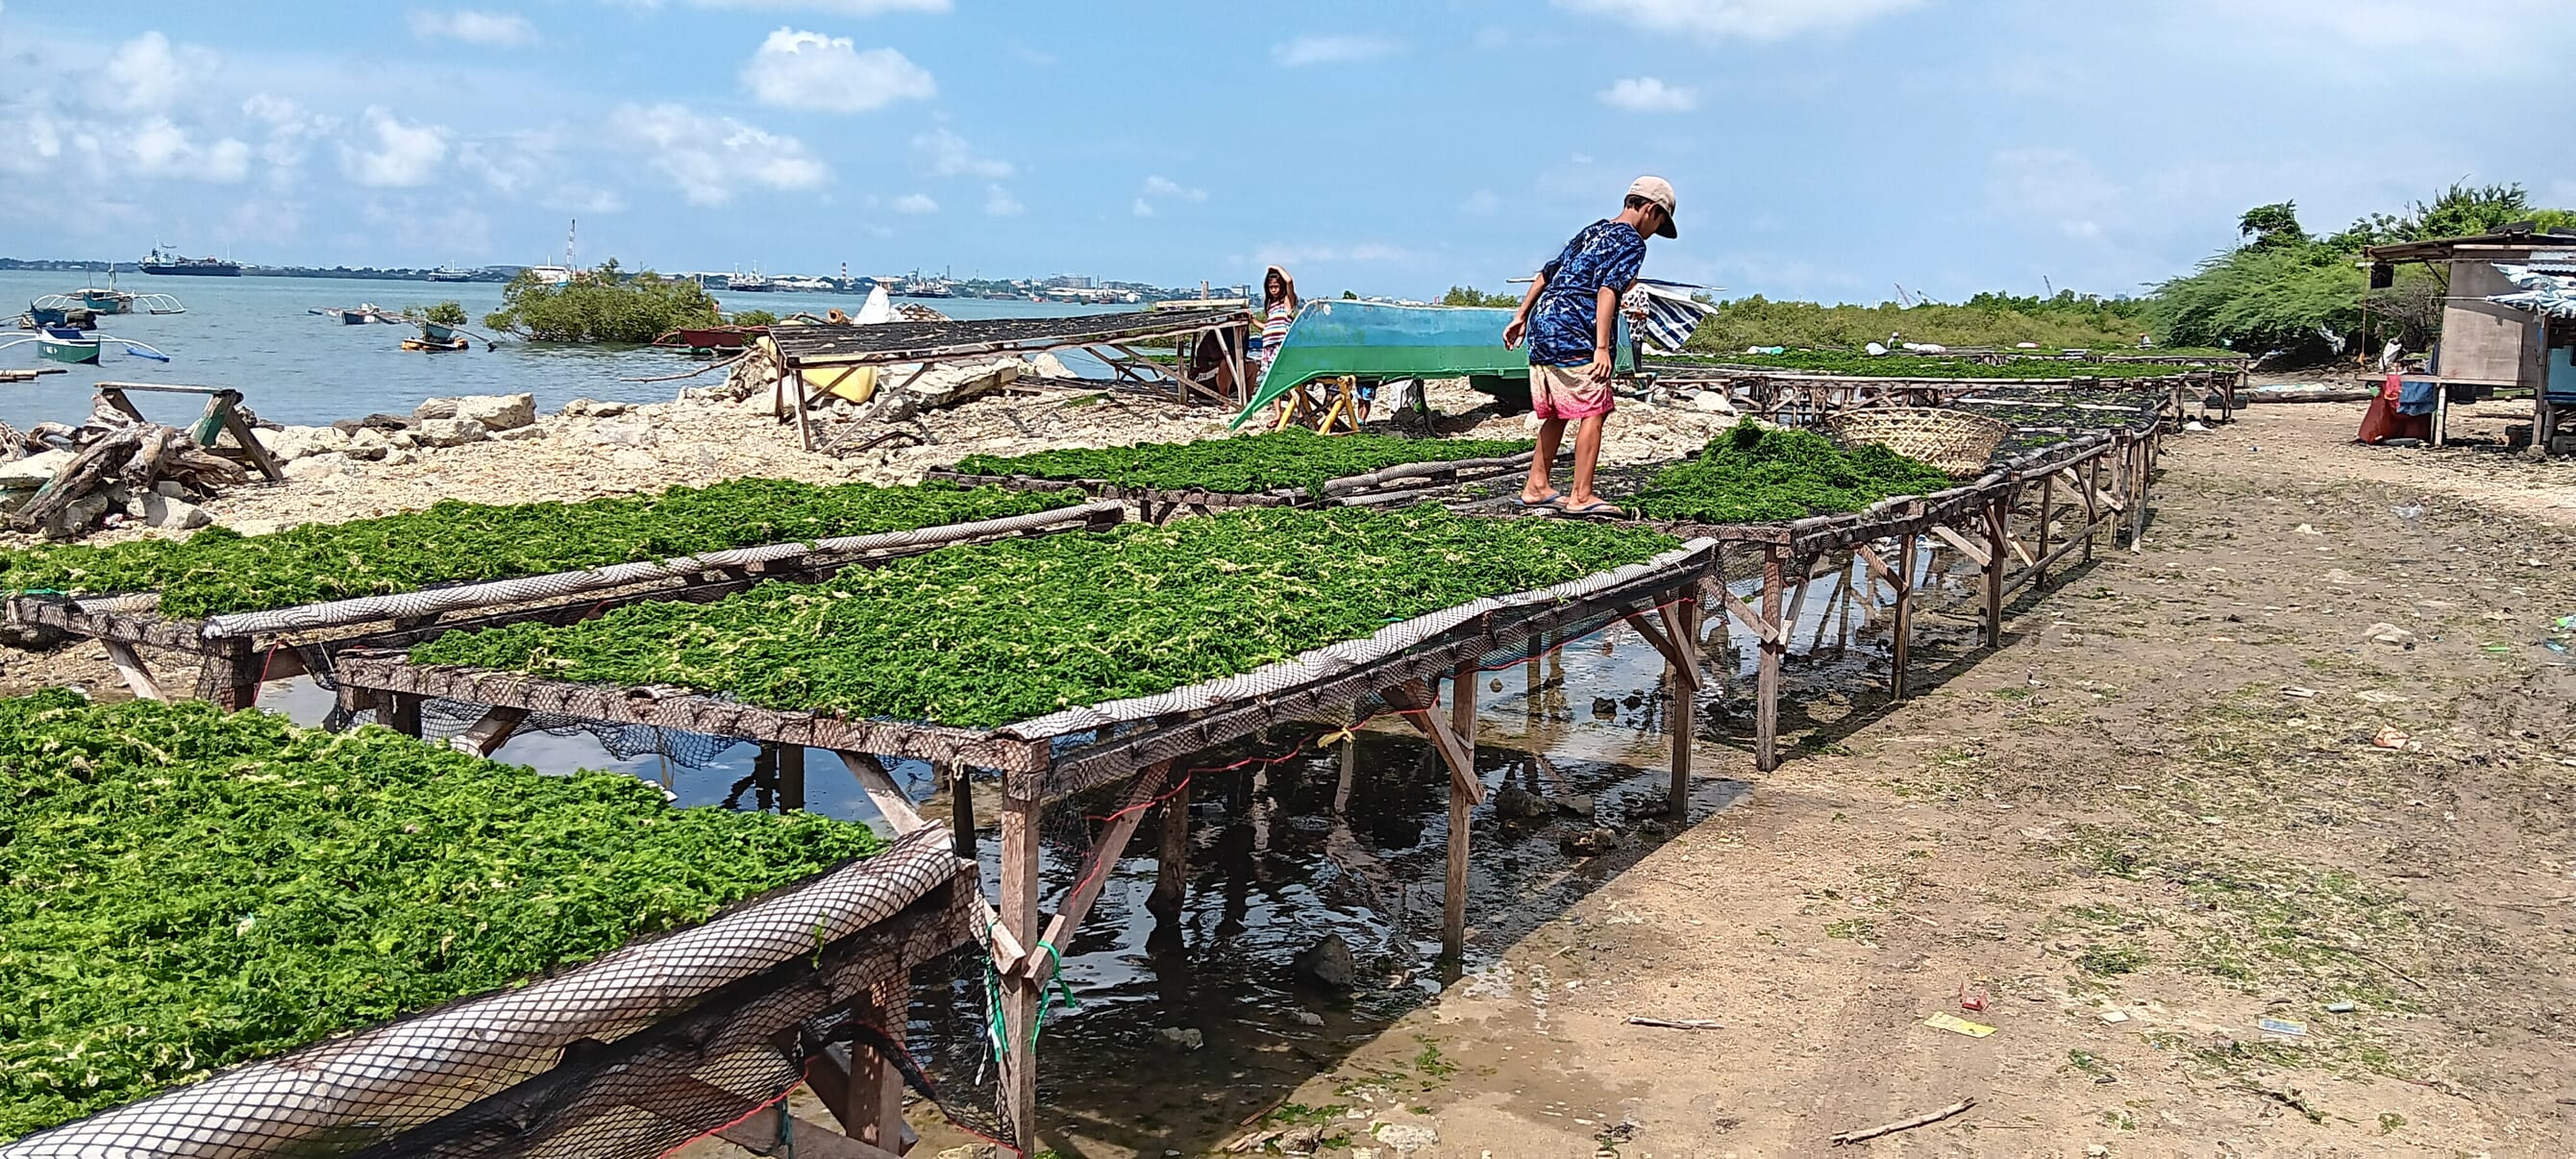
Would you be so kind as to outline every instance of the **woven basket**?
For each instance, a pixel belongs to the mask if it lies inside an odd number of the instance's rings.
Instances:
[[[1847,411],[1827,417],[1824,424],[1833,439],[1846,447],[1875,443],[1959,477],[1981,472],[2011,429],[2006,423],[1981,415],[1939,408],[1886,408]]]

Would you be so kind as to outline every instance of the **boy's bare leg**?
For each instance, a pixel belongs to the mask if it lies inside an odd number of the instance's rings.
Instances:
[[[1568,496],[1568,506],[1581,507],[1598,501],[1593,489],[1595,470],[1602,442],[1606,416],[1595,415],[1581,419],[1577,430],[1572,486]],[[1555,440],[1542,433],[1541,451],[1552,451]],[[1560,421],[1551,425],[1560,429],[1564,424]]]
[[[1552,468],[1567,424],[1563,419],[1549,419],[1541,423],[1530,471],[1522,493],[1522,499],[1535,502],[1550,496]]]

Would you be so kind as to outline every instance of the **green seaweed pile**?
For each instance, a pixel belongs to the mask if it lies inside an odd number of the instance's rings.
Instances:
[[[963,459],[955,469],[966,474],[1006,476],[1014,474],[1049,480],[1101,480],[1118,486],[1174,490],[1199,487],[1217,493],[1246,494],[1291,487],[1316,496],[1326,482],[1405,464],[1508,457],[1531,450],[1534,444],[1524,440],[1461,440],[1417,439],[1369,433],[1329,436],[1294,427],[1274,432],[1182,443],[1151,443],[1117,448],[1052,450],[1014,457],[975,455]]]
[[[334,524],[310,524],[257,536],[211,526],[184,540],[144,540],[104,546],[56,545],[0,553],[0,590],[98,594],[159,591],[164,615],[198,617],[411,591],[446,583],[507,579],[727,549],[887,532],[1032,513],[1083,500],[1075,491],[1046,494],[936,484],[889,488],[852,484],[825,487],[785,480],[743,479],[655,494],[497,506],[444,500],[424,510]]]
[[[802,813],[778,815],[669,807],[657,788],[619,773],[552,776],[472,758],[373,727],[343,736],[305,730],[262,712],[223,714],[202,703],[93,704],[59,690],[0,701],[0,1058],[0,1141],[201,1079],[224,1065],[266,1056],[595,957],[641,936],[704,920],[723,906],[882,849],[867,827]]]
[[[1695,458],[1663,469],[1626,504],[1630,510],[1647,519],[1716,524],[1786,521],[1824,514],[1857,512],[1887,497],[1940,491],[1954,485],[1947,473],[1881,446],[1867,444],[1846,451],[1813,432],[1765,426],[1746,420],[1715,438]]]
[[[413,662],[508,670],[585,683],[680,686],[771,707],[986,728],[1102,701],[1161,692],[1258,668],[1324,645],[1368,636],[1391,622],[1488,596],[1545,587],[1650,558],[1678,542],[1660,533],[1584,522],[1463,518],[1426,505],[1398,511],[1254,509],[1151,526],[951,547],[807,585],[768,583],[710,605],[635,604],[575,626],[514,625],[447,635],[411,651]]]
[[[2196,372],[2207,367],[2164,363],[2099,363],[2043,358],[2013,357],[1994,364],[1967,357],[1892,353],[1879,357],[1851,351],[1793,350],[1778,354],[1739,354],[1679,357],[1665,361],[1834,375],[1926,379],[2036,379],[2061,380],[2081,377],[2101,379],[2152,379]]]

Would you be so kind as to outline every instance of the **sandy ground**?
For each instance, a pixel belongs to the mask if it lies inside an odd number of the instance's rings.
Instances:
[[[2576,600],[2576,464],[2538,466],[2491,451],[2401,452],[2349,445],[2350,407],[2281,406],[2173,442],[2143,551],[2105,555],[2011,617],[2005,648],[1944,674],[1933,692],[1759,776],[1738,751],[1703,745],[1703,774],[1752,780],[1750,799],[1602,876],[1588,896],[1499,947],[1499,959],[1303,1084],[1273,1123],[1319,1123],[1333,1156],[1751,1156],[1823,1153],[1831,1135],[1974,1099],[1968,1112],[1865,1144],[1887,1155],[2560,1155],[2576,1153],[2576,997],[2566,973],[2576,962],[2576,671],[2538,642]],[[1717,1020],[1709,1032],[1629,1026],[1630,1015]],[[1995,1029],[1975,1038],[1923,1024],[1944,1013]],[[2368,640],[2379,622],[2413,633],[2403,647]],[[1074,1140],[1066,1154],[1131,1154]]]

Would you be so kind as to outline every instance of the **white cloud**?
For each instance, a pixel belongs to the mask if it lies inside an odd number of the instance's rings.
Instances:
[[[989,216],[1002,217],[1017,216],[1025,212],[1026,206],[1018,201],[1001,184],[988,185],[984,211]]]
[[[1321,64],[1360,62],[1387,56],[1402,48],[1398,42],[1379,36],[1342,34],[1300,37],[1275,44],[1272,49],[1273,61],[1284,67],[1299,67]]]
[[[134,111],[150,111],[170,108],[193,86],[212,72],[217,60],[211,52],[191,46],[174,46],[161,32],[150,31],[118,47],[103,67],[106,102],[114,107]]]
[[[1185,187],[1160,175],[1151,175],[1144,182],[1143,193],[1149,197],[1176,199],[1197,202],[1206,200],[1209,194],[1203,189]]]
[[[925,99],[937,93],[933,76],[892,48],[858,49],[850,38],[784,28],[771,32],[741,72],[742,81],[758,100],[772,106],[849,113],[873,110],[902,100]]]
[[[804,10],[844,16],[866,17],[891,12],[914,12],[941,13],[951,10],[951,0],[691,0],[694,7],[757,10]]]
[[[1709,42],[1729,40],[1774,41],[1810,32],[1836,31],[1918,5],[1922,0],[1556,0],[1557,5],[1574,11],[1610,16],[1651,32],[1683,34]]]
[[[130,173],[147,177],[179,177],[226,184],[238,182],[247,175],[251,151],[245,142],[227,137],[200,148],[186,131],[165,116],[155,115],[126,127],[113,138],[114,149],[127,161]],[[41,156],[44,142],[39,141],[37,151]]]
[[[1131,212],[1133,216],[1140,218],[1152,218],[1156,213],[1154,206],[1143,197],[1136,197],[1131,206]]]
[[[243,115],[267,127],[267,137],[258,150],[258,157],[275,171],[273,177],[286,180],[303,161],[308,143],[328,135],[339,126],[336,120],[310,114],[292,100],[261,91],[244,100],[241,107]]]
[[[1409,260],[1415,256],[1410,250],[1390,245],[1367,243],[1350,246],[1308,245],[1269,243],[1257,248],[1252,264],[1291,267],[1299,265],[1321,263],[1377,263]]]
[[[385,188],[415,187],[428,184],[448,155],[452,131],[441,125],[403,122],[381,106],[370,106],[363,114],[367,134],[373,137],[373,146],[342,144],[341,153],[343,175],[360,185]]]
[[[1687,88],[1670,86],[1655,77],[1623,78],[1595,95],[1599,100],[1610,106],[1636,112],[1686,112],[1696,108],[1698,103],[1697,92]]]
[[[918,215],[936,213],[939,209],[937,202],[928,196],[918,193],[913,193],[896,198],[890,204],[890,208],[899,213]]]
[[[2099,240],[2107,226],[2122,224],[2128,216],[2125,192],[2081,154],[2061,149],[2023,148],[1999,151],[1994,157],[1987,189],[1990,200],[2013,220],[2046,224],[2068,238],[2083,241]]]
[[[999,179],[1014,176],[1015,168],[1008,160],[978,155],[966,140],[946,128],[938,128],[912,139],[913,147],[925,155],[925,167],[930,174],[943,177],[968,176],[988,179]]]
[[[539,41],[535,26],[524,17],[511,13],[462,10],[449,12],[415,9],[408,14],[408,23],[413,36],[423,40],[451,39],[470,44],[505,48],[530,46]]]
[[[832,171],[795,137],[771,133],[729,117],[703,115],[675,103],[621,106],[610,116],[610,133],[625,143],[650,150],[649,164],[679,187],[690,205],[721,205],[730,200],[738,186],[747,184],[783,191],[817,188],[829,180]]]

